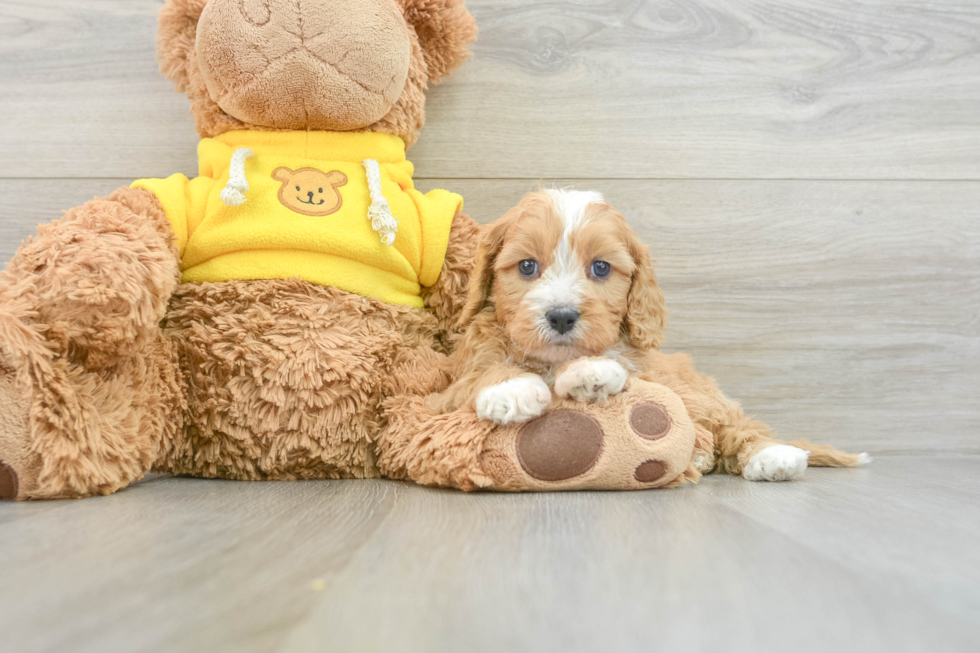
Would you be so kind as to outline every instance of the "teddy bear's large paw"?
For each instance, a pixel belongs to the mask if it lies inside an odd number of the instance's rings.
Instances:
[[[620,393],[624,388],[627,378],[627,372],[619,362],[606,358],[584,358],[570,363],[558,376],[555,382],[555,393],[562,398],[570,397],[578,401],[586,402],[603,401],[612,395]]]
[[[493,489],[543,491],[589,489],[646,489],[675,484],[699,477],[692,464],[695,440],[695,429],[680,398],[669,389],[661,385],[634,379],[628,382],[624,392],[599,405],[583,404],[569,400],[561,401],[545,414],[522,425],[496,429],[488,438],[480,459],[482,467],[494,480]]]
[[[30,400],[16,382],[16,374],[0,361],[0,500],[24,499],[36,483],[40,470],[40,459],[31,450],[29,422],[29,412]]]
[[[478,396],[476,404],[478,417],[483,420],[488,420],[500,425],[523,423],[542,414],[551,401],[551,392],[548,386],[538,375],[522,375],[485,389]]]

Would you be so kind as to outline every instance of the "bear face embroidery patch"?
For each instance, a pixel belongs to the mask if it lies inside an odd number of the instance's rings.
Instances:
[[[343,200],[338,189],[348,183],[348,177],[338,170],[326,173],[314,168],[303,168],[294,171],[286,167],[280,167],[272,172],[273,179],[282,183],[278,196],[279,202],[292,211],[309,216],[320,217],[332,214],[341,209]]]

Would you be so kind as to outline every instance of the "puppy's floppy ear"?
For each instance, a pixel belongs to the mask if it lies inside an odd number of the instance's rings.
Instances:
[[[157,51],[161,71],[177,88],[178,92],[186,92],[189,82],[188,65],[196,50],[196,34],[198,22],[208,0],[167,0],[159,15],[159,24],[157,42]]]
[[[627,313],[623,323],[623,328],[631,345],[639,349],[659,349],[667,316],[663,293],[658,285],[648,248],[631,228],[627,237],[628,248],[636,266],[634,271],[628,299]]]
[[[398,0],[407,21],[414,29],[421,45],[428,71],[429,82],[437,83],[465,60],[470,54],[468,45],[476,40],[477,30],[474,17],[468,13],[463,0]]]
[[[496,222],[490,225],[482,225],[473,268],[470,275],[466,302],[458,319],[458,328],[462,329],[469,325],[473,319],[484,307],[492,289],[496,259],[504,243],[506,233],[509,226],[516,218],[516,214],[519,208],[515,207]]]

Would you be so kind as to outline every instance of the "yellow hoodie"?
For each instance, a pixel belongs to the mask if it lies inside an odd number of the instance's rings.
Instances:
[[[452,220],[463,204],[461,196],[438,189],[424,195],[413,187],[413,164],[405,159],[405,143],[397,137],[378,133],[233,131],[199,143],[199,177],[191,180],[180,174],[164,179],[143,179],[132,185],[153,192],[162,204],[177,240],[183,282],[297,278],[398,304],[422,307],[421,287],[435,284],[443,266]]]

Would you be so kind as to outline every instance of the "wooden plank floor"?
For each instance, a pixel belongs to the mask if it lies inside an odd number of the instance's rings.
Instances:
[[[110,497],[82,501],[0,506],[0,648],[11,651],[236,651],[649,651],[653,650],[943,652],[976,651],[980,624],[980,457],[889,456],[859,470],[809,470],[804,480],[785,484],[752,484],[733,477],[709,477],[699,485],[671,491],[537,495],[460,494],[387,481],[338,481],[263,484],[155,477]]]
[[[472,61],[430,93],[427,128],[411,153],[420,187],[459,190],[474,218],[489,223],[540,182],[600,189],[631,219],[654,253],[671,314],[666,349],[687,352],[732,395],[787,436],[804,436],[875,454],[875,464],[861,470],[810,470],[801,483],[760,485],[722,476],[673,492],[507,496],[458,494],[384,481],[246,485],[155,476],[116,496],[75,502],[0,506],[0,651],[613,650],[750,650],[973,651],[980,641],[980,401],[980,3],[900,0],[679,0],[468,0],[482,30]],[[194,173],[196,139],[187,104],[157,72],[154,57],[155,16],[163,0],[0,0],[0,260],[7,260],[36,224],[139,177]]]

